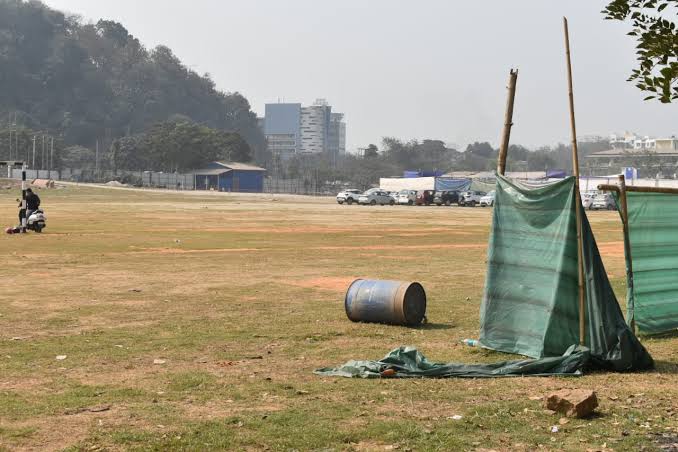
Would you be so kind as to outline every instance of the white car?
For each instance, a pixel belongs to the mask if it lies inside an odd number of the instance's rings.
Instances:
[[[486,195],[486,193],[481,191],[467,191],[461,193],[459,200],[459,206],[469,206],[474,207],[479,204],[482,197]]]
[[[401,190],[398,195],[397,203],[401,205],[414,205],[416,201],[417,191],[415,190]]]
[[[358,199],[359,204],[364,205],[395,205],[395,200],[386,191],[376,188],[367,191],[361,195]]]
[[[602,193],[595,196],[591,205],[590,210],[616,210],[616,203],[614,199],[611,194],[607,193]]]
[[[480,206],[483,207],[490,206],[490,207],[494,205],[496,192],[493,190],[484,196],[480,198]]]
[[[347,203],[349,205],[353,204],[354,202],[358,202],[358,199],[362,191],[355,189],[347,189],[337,194],[336,199],[339,204]]]
[[[597,192],[582,192],[584,193],[580,193],[583,207],[584,209],[589,210],[592,208],[592,204],[594,199],[597,194]]]

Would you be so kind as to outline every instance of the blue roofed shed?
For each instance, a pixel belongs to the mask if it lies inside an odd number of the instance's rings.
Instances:
[[[252,165],[240,163],[218,162],[211,162],[206,168],[194,171],[195,181],[195,186],[197,190],[214,190],[232,192],[262,192],[265,169]]]

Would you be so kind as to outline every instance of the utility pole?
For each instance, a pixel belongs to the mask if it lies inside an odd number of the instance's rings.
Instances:
[[[10,111],[9,116],[8,122],[9,136],[9,160],[12,160],[12,116]]]
[[[95,155],[95,177],[97,177],[98,173],[98,164],[99,146],[99,141],[97,138],[96,142]]]
[[[45,144],[45,136],[43,133],[42,138],[42,148],[40,164],[40,169],[44,169],[44,162]]]
[[[32,159],[32,163],[31,168],[34,169],[35,169],[35,165],[36,149],[36,137],[34,134],[33,140]]]
[[[15,152],[15,159],[19,159],[18,137],[18,125],[17,112],[15,112],[15,119],[14,123],[15,127],[15,148],[14,146]]]
[[[51,141],[49,159],[49,177],[47,178],[51,179],[51,172],[53,168],[53,158],[54,146],[53,148],[54,141],[54,137],[51,137]]]

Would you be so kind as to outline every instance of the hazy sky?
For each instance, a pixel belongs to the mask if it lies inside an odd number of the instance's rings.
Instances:
[[[595,0],[458,1],[454,0],[211,0],[46,0],[47,5],[83,16],[84,20],[112,19],[120,22],[149,48],[159,44],[168,45],[185,64],[200,73],[209,72],[220,90],[242,92],[249,100],[254,111],[263,116],[265,102],[287,101],[310,104],[317,98],[326,98],[335,110],[346,114],[348,148],[379,142],[384,135],[408,139],[435,138],[462,145],[474,140],[498,143],[503,121],[506,83],[510,67],[520,68],[512,142],[531,146],[569,141],[562,16],[569,16],[578,135],[621,133],[627,130],[650,135],[678,135],[678,106],[642,101],[644,95],[625,79],[634,65],[634,42],[626,34],[628,25],[604,21],[600,11],[607,2]]]

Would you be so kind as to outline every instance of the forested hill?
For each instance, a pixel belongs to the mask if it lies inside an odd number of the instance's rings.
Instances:
[[[0,0],[0,127],[5,129],[10,114],[16,113],[20,127],[36,131],[44,131],[57,136],[65,146],[76,145],[92,147],[97,139],[105,139],[110,144],[115,138],[143,133],[156,123],[180,116],[209,127],[240,134],[251,146],[259,160],[263,157],[264,141],[247,99],[237,93],[219,92],[208,75],[202,76],[189,69],[166,47],[146,48],[119,23],[101,20],[95,24],[85,23],[80,19],[54,10],[35,0]]]

